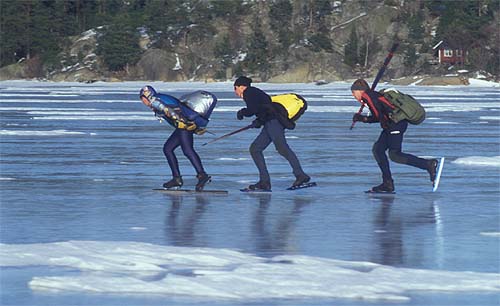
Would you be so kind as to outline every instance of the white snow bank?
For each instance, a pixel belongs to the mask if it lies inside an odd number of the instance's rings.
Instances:
[[[294,299],[299,298],[346,298],[372,300],[407,301],[406,293],[410,291],[483,292],[500,292],[499,274],[489,273],[438,271],[400,268],[381,265],[368,262],[354,262],[298,255],[278,256],[268,259],[228,249],[196,248],[164,246],[134,242],[98,241],[70,241],[64,242],[37,244],[0,244],[0,265],[4,267],[17,267],[38,265],[66,267],[84,272],[79,274],[72,272],[58,276],[36,276],[28,284],[34,290],[46,290],[133,294],[149,294],[180,295],[215,300],[220,299],[247,300],[278,298]]]
[[[496,82],[489,81],[477,79],[472,79],[472,77],[469,81],[470,86],[483,87],[500,87],[500,83]]]
[[[489,166],[500,167],[500,156],[487,157],[479,156],[469,156],[471,157],[466,157],[458,158],[452,163],[471,166]]]

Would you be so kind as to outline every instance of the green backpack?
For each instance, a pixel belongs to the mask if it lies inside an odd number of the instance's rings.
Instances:
[[[426,112],[422,105],[415,99],[410,95],[402,93],[396,90],[397,89],[384,89],[378,92],[391,104],[393,109],[392,114],[388,115],[393,122],[397,123],[402,120],[406,119],[409,123],[417,125],[421,123],[425,120],[425,116]]]

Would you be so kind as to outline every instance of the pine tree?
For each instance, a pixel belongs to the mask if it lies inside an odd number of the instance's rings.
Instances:
[[[266,79],[269,69],[269,65],[268,63],[269,57],[267,52],[268,48],[268,44],[264,35],[259,20],[255,16],[253,24],[253,30],[248,43],[248,54],[245,63],[249,71],[252,72],[257,73],[262,76],[263,79]]]
[[[214,56],[219,60],[222,65],[223,69],[224,69],[228,68],[231,64],[232,56],[232,51],[228,35],[224,35],[220,41],[216,43],[214,50]]]
[[[139,60],[141,52],[138,35],[134,28],[128,26],[125,17],[122,16],[114,19],[118,20],[110,26],[99,39],[98,42],[97,54],[102,57],[109,70],[114,71],[119,71],[127,68],[128,64],[134,64]]]
[[[278,34],[278,40],[282,47],[281,49],[284,53],[292,43],[293,39],[293,34],[290,29],[291,25],[293,8],[289,0],[278,0],[270,4],[269,16],[271,29]]]
[[[417,61],[418,57],[416,53],[416,49],[414,45],[413,44],[409,44],[404,53],[404,61],[405,67],[410,69],[414,67]]]
[[[344,49],[344,63],[349,66],[351,67],[355,67],[359,62],[358,51],[358,39],[355,27],[352,27],[350,36],[349,41],[345,46]]]
[[[424,21],[422,14],[420,13],[415,14],[415,15],[407,17],[407,22],[409,30],[409,38],[416,43],[418,43],[422,42],[424,34],[423,19]]]
[[[31,46],[30,41],[30,31],[29,33],[31,18],[31,2],[18,1],[14,0],[2,0],[0,3],[0,29],[1,33],[0,38],[0,66],[3,66],[14,63],[22,58],[26,58],[30,55],[29,51]]]
[[[57,64],[58,60],[57,56],[61,49],[60,39],[63,37],[53,23],[53,8],[47,5],[49,3],[35,1],[33,7],[31,21],[31,52],[34,54],[39,55],[42,60],[45,64],[52,65]]]

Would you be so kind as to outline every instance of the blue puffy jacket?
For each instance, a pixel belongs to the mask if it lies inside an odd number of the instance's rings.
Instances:
[[[170,124],[177,129],[179,121],[185,123],[192,122],[196,124],[197,128],[206,128],[208,124],[209,120],[188,107],[187,105],[175,97],[165,94],[159,93],[155,95],[155,99],[152,103],[152,106],[157,114],[164,119]],[[215,105],[214,102],[212,109]]]

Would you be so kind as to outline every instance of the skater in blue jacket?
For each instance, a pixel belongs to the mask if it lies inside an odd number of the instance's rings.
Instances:
[[[195,187],[196,191],[201,191],[212,178],[205,172],[200,158],[194,148],[194,134],[202,135],[206,130],[206,127],[209,121],[208,119],[217,101],[216,97],[212,94],[204,91],[198,91],[182,97],[179,99],[169,95],[158,93],[152,86],[146,86],[141,89],[140,94],[141,101],[155,112],[156,116],[166,121],[176,129],[164,144],[163,151],[172,172],[172,179],[162,185],[168,189],[176,189],[182,186],[183,182],[179,167],[177,158],[174,152],[180,145],[184,154],[188,159],[196,170],[198,182]]]

